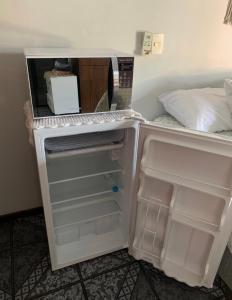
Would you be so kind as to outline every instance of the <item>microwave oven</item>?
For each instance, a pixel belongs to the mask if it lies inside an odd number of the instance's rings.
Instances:
[[[56,48],[34,48],[30,49],[25,49],[25,54],[32,108],[33,116],[34,119],[47,117],[77,114],[96,113],[121,110],[127,110],[131,108],[132,85],[133,81],[134,60],[133,56],[114,50],[106,49],[88,49]]]

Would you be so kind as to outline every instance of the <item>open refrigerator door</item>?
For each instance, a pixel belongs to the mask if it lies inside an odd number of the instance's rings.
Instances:
[[[151,263],[156,267],[162,270],[168,275],[191,286],[201,286],[212,287],[214,279],[229,237],[232,225],[231,220],[232,213],[231,204],[231,186],[232,164],[231,155],[228,150],[227,145],[223,145],[219,148],[216,141],[212,139],[201,139],[196,135],[183,134],[179,131],[171,131],[148,124],[140,124],[137,171],[134,189],[134,198],[136,202],[134,206],[130,247],[129,252],[137,259],[142,259]]]

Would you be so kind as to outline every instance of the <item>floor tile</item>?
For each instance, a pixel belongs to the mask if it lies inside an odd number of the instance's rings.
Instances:
[[[213,289],[201,288],[192,288],[185,284],[168,277],[162,272],[154,268],[151,264],[141,261],[137,261],[129,255],[126,249],[118,251],[72,266],[52,272],[48,249],[44,219],[43,214],[18,218],[13,222],[0,222],[0,234],[2,237],[0,241],[0,300],[22,300],[26,299],[30,300],[34,299],[75,300],[81,299],[90,300],[162,300],[232,300],[232,292],[221,279],[218,275],[216,278]],[[11,224],[14,224],[13,231],[13,240],[14,248],[11,248],[12,230]],[[12,280],[14,280],[14,286],[12,286]],[[11,296],[14,290],[15,295]],[[11,270],[15,271],[11,275]]]
[[[210,294],[211,295],[216,297],[214,298],[221,299],[230,299],[232,300],[232,292],[223,281],[220,277],[221,276],[217,275],[214,282],[213,288],[209,289],[204,287],[201,287],[200,290],[206,294]]]
[[[15,300],[17,300],[28,299],[28,298],[30,294],[34,289],[35,287],[40,281],[48,269],[50,264],[50,260],[49,260],[48,256],[45,256],[37,265],[32,271],[29,276],[24,279],[24,281],[22,285],[16,290],[15,296]]]
[[[124,279],[118,298],[120,300],[154,300],[158,299],[155,295],[147,282],[145,277],[138,263],[135,263],[128,267],[127,273]]]
[[[0,251],[5,250],[10,248],[11,231],[11,222],[1,221],[0,222]]]
[[[120,269],[103,274],[94,278],[88,280],[84,282],[88,297],[89,300],[100,300],[104,299],[111,300],[116,299],[116,297],[120,291],[121,288],[123,283],[124,277],[125,277],[127,273],[128,267],[125,267]]]
[[[72,267],[67,267],[60,270],[53,271],[52,272],[50,266],[49,268],[45,273],[40,280],[35,286],[33,290],[31,291],[30,296],[32,297],[42,295],[42,294],[50,292],[66,285],[69,284],[73,283],[80,280],[77,270],[77,266],[70,266]]]
[[[46,241],[47,239],[45,221],[44,223],[44,218],[42,214],[39,215],[31,216],[30,216],[19,218],[18,218],[14,221],[13,230],[13,246],[16,248],[29,244]]]
[[[128,299],[133,300],[160,300],[153,291],[147,281],[146,278],[142,272],[141,271],[138,277],[137,282],[134,288],[130,297],[131,298],[120,298],[120,300]]]
[[[84,296],[82,289],[81,284],[77,284],[70,287],[65,288],[55,292],[41,297],[36,299],[45,300],[83,300],[85,299]]]
[[[11,299],[8,297],[10,297],[12,289],[11,286],[11,254],[9,250],[5,251],[1,251],[0,254],[0,300],[3,299]]]
[[[191,300],[204,300],[223,299],[223,291],[217,288],[215,289],[198,288],[198,287],[194,288],[187,285],[183,283],[179,282],[172,278],[168,277],[162,272],[152,267],[152,265],[148,263],[142,262],[141,264],[144,271],[145,276],[147,282],[150,282],[150,286],[153,286],[156,293],[161,300],[178,300],[182,299]]]
[[[129,263],[134,261],[134,259],[129,255],[127,249],[122,249],[124,250],[117,251],[113,253],[99,257],[96,258],[82,263],[80,263],[80,267],[82,275],[84,279],[91,277],[96,276],[101,273],[112,269],[116,267],[122,266]]]
[[[11,295],[10,295],[5,292],[0,290],[0,300],[11,300],[12,299]]]
[[[21,289],[23,294],[29,293],[31,285],[34,285],[36,280],[39,280],[43,273],[46,269],[49,262],[45,263],[44,267],[44,262],[48,256],[48,247],[46,243],[39,243],[25,246],[14,251],[14,269],[15,291],[17,295]],[[25,288],[25,282],[29,282]],[[38,269],[39,271],[35,271]],[[39,269],[38,268],[39,265]]]

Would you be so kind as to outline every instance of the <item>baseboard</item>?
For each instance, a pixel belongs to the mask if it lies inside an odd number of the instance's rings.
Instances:
[[[0,215],[0,221],[5,221],[13,219],[20,217],[26,216],[35,215],[39,213],[42,213],[43,211],[43,207],[37,207],[35,208],[21,211],[8,214],[2,215]]]
[[[219,274],[221,277],[232,291],[232,254],[228,248],[227,246],[223,256],[219,269]]]

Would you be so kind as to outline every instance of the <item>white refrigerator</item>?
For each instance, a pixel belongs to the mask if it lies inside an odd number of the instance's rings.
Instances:
[[[189,131],[184,129],[174,129],[141,120],[132,110],[77,116],[54,117],[34,120],[32,124],[38,165],[39,175],[52,267],[54,270],[123,248],[128,247],[129,253],[137,259],[148,261],[168,275],[191,286],[201,286],[212,287],[213,282],[229,237],[232,227],[231,188],[232,158],[231,146],[229,142],[203,133]]]

